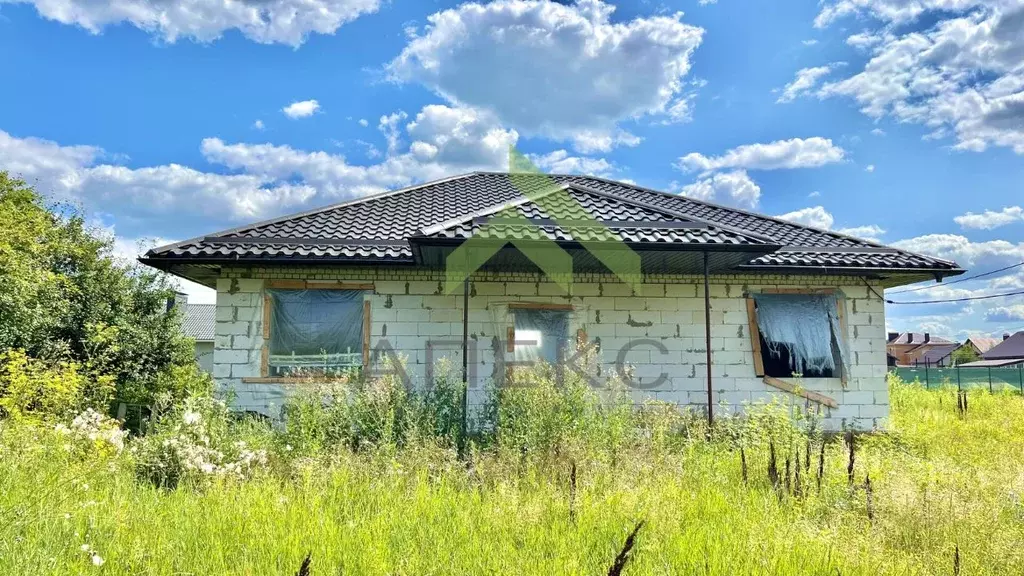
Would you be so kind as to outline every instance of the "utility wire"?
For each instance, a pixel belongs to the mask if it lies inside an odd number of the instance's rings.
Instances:
[[[918,287],[892,292],[889,294],[898,294],[918,291],[936,287],[937,286],[946,286],[988,276],[1002,272],[1022,266],[1024,266],[1024,261],[1016,264],[988,272],[962,278],[948,282],[939,283],[932,285]]]
[[[916,301],[895,301],[886,298],[880,294],[865,280],[864,282],[871,292],[880,298],[886,303],[895,305],[906,304],[910,305],[917,304],[928,304],[951,303],[990,299],[1020,295],[1024,294],[1024,290],[1021,290],[1007,293],[978,296],[947,299],[926,300]]]

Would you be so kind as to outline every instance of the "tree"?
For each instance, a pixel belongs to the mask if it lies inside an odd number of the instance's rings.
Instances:
[[[980,357],[974,348],[970,343],[965,343],[955,350],[952,354],[952,358],[954,365],[958,365],[979,360],[980,360]]]
[[[75,361],[95,373],[114,377],[116,398],[129,402],[150,403],[158,392],[182,393],[181,386],[195,386],[197,378],[171,378],[194,365],[192,343],[181,334],[178,315],[164,310],[172,289],[166,276],[134,264],[119,263],[112,256],[112,240],[89,230],[79,212],[64,205],[46,206],[41,196],[23,181],[0,172],[0,260],[0,353],[20,348],[31,357],[50,362]]]

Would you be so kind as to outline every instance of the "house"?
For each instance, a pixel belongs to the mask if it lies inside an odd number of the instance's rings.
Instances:
[[[964,347],[970,347],[974,354],[980,357],[1002,341],[1000,338],[992,337],[987,337],[976,335],[971,335],[963,344]]]
[[[915,366],[947,367],[955,364],[953,353],[960,348],[960,344],[952,343],[953,344],[931,346],[920,354],[915,355]]]
[[[484,403],[487,385],[502,385],[506,374],[522,363],[541,358],[575,371],[574,345],[597,352],[601,378],[614,373],[627,383],[634,400],[657,399],[703,410],[709,417],[777,397],[820,408],[826,428],[877,428],[889,414],[883,289],[964,273],[955,263],[757,214],[599,177],[477,172],[383,193],[150,249],[141,262],[217,289],[213,375],[219,386],[233,390],[235,407],[276,416],[288,392],[304,382],[354,368],[372,372],[384,369],[382,359],[404,359],[392,373],[422,387],[439,357],[448,357],[468,384],[465,402],[471,411]]]
[[[181,309],[181,330],[184,335],[194,340],[195,352],[195,358],[201,369],[209,373],[213,371],[214,350],[215,314],[216,304],[190,304],[186,294],[178,292],[168,304],[168,309],[175,307]]]
[[[1019,359],[1024,361],[1024,331],[1019,331],[1012,335],[1004,334],[1001,342],[982,354],[982,360],[1012,360]]]
[[[897,366],[909,366],[923,363],[922,356],[935,347],[944,348],[957,343],[945,338],[933,336],[927,333],[902,332],[904,333],[889,333],[886,346],[888,354],[895,358]]]

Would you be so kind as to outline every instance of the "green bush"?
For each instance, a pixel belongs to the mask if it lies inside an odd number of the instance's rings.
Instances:
[[[180,380],[166,377],[168,371],[194,364],[192,343],[181,334],[177,313],[165,313],[166,299],[173,293],[167,276],[134,264],[116,261],[112,256],[112,239],[87,227],[82,214],[68,206],[48,206],[30,186],[0,170],[0,282],[0,353],[23,349],[28,356],[52,363],[55,368],[75,362],[93,374],[108,374],[113,380],[118,400],[149,405],[161,391],[182,395],[188,391],[167,385]]]
[[[106,376],[95,376],[84,372],[76,362],[64,362],[48,363],[28,357],[24,352],[17,350],[0,353],[0,417],[18,420],[49,421],[65,420],[88,408],[105,409],[114,391],[113,378]]]

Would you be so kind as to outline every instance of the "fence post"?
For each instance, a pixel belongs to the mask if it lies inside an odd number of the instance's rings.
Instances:
[[[929,364],[926,360],[925,364],[926,390],[930,388],[929,384],[930,384],[929,372],[928,368]]]
[[[991,394],[993,392],[992,375],[992,369],[990,365],[988,368],[988,376],[989,390]]]
[[[958,387],[958,391],[962,390],[961,377],[960,364],[959,366],[959,362],[956,366],[957,382]]]
[[[1024,362],[1018,364],[1019,374],[1019,385],[1022,395],[1024,395]]]

